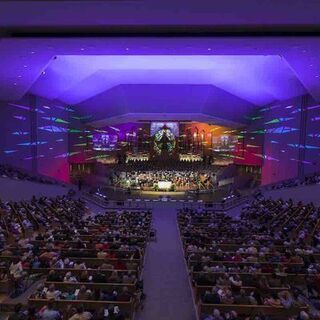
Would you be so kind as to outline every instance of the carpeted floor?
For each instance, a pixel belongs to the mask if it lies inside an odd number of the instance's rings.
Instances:
[[[188,320],[195,320],[196,318],[187,272],[185,265],[178,228],[176,222],[176,205],[171,203],[158,203],[153,211],[153,224],[157,231],[157,242],[152,242],[148,245],[143,274],[145,292],[147,296],[145,304],[144,310],[136,315],[136,320],[175,320],[179,319]]]

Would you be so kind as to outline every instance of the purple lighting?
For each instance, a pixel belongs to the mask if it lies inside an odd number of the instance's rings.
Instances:
[[[300,82],[294,75],[287,62],[279,56],[275,55],[179,55],[172,56],[168,55],[99,55],[95,56],[77,55],[63,55],[50,62],[46,70],[46,77],[39,78],[32,88],[33,93],[43,95],[49,98],[58,98],[66,103],[77,104],[88,99],[122,84],[170,84],[213,85],[254,104],[264,105],[270,102],[270,91],[273,91],[273,99],[282,100],[291,97],[293,93],[304,94],[305,90]],[[276,74],[272,70],[277,70]]]

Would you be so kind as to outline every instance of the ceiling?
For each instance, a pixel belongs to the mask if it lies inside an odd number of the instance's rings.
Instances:
[[[277,100],[284,100],[307,93],[305,89],[288,64],[281,56],[253,55],[113,55],[59,55],[49,62],[43,70],[43,74],[36,81],[31,88],[32,93],[74,105],[82,102],[116,86],[124,84],[136,84],[181,85],[185,84],[196,85],[213,85],[255,105],[264,105]]]
[[[200,2],[195,0],[121,0],[117,1],[111,0],[42,0],[30,1],[0,0],[0,27],[18,27],[25,28],[30,26],[53,27],[84,26],[88,27],[97,26],[145,26],[183,26],[185,31],[187,26],[197,26],[201,25],[214,26],[262,26],[266,28],[270,26],[310,26],[314,28],[320,24],[319,20],[320,4],[319,0],[227,0],[204,0]]]
[[[173,113],[206,115],[210,121],[221,120],[237,123],[243,123],[243,116],[256,107],[308,93],[316,100],[320,100],[320,39],[315,37],[283,37],[187,38],[164,38],[123,37],[119,38],[6,38],[0,39],[0,100],[17,101],[28,92],[53,100],[60,101],[73,106],[82,114],[92,113],[94,122],[131,114],[140,114],[148,117],[147,113]]]

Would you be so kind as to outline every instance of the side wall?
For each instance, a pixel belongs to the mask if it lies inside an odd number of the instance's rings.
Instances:
[[[21,168],[31,172],[49,176],[65,182],[69,182],[68,145],[69,119],[72,113],[69,108],[60,104],[32,95],[28,95],[19,101],[11,102],[0,102],[1,109],[0,118],[1,131],[0,144],[1,149],[0,156],[0,162]]]
[[[264,108],[259,111],[262,116],[262,130],[264,130],[264,145],[263,149],[264,153],[264,161],[262,169],[262,184],[268,184],[298,176],[299,162],[299,149],[295,146],[300,143],[301,127],[301,112],[299,111],[302,107],[302,97],[282,103],[275,104]]]
[[[0,163],[5,164],[9,164],[13,166],[19,167],[29,171],[33,170],[32,166],[33,164],[31,160],[34,153],[34,148],[30,145],[31,141],[31,122],[32,110],[30,106],[32,102],[30,97],[26,97],[23,99],[16,103],[0,102],[0,126],[1,130],[0,139]]]
[[[282,102],[275,103],[261,108],[251,116],[251,123],[245,132],[243,142],[243,157],[235,160],[237,164],[257,165],[260,159],[262,167],[262,184],[265,185],[292,178],[305,176],[320,171],[320,165],[319,159],[320,151],[320,106],[309,96],[301,96],[294,99]]]
[[[55,178],[62,181],[69,181],[69,167],[68,158],[69,154],[68,139],[68,135],[70,124],[70,119],[73,113],[74,112],[66,110],[73,110],[68,108],[60,103],[56,103],[42,98],[36,97],[37,119],[37,139],[38,143],[37,148],[37,172],[41,174]]]
[[[304,174],[307,175],[311,174],[315,172],[320,172],[320,104],[310,103],[306,111],[307,114],[306,119],[306,134],[304,154]]]

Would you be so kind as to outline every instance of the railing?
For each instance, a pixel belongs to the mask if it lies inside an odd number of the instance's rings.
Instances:
[[[220,211],[226,211],[238,206],[246,202],[249,198],[249,196],[245,196],[241,197],[233,197],[220,202],[210,202],[206,201],[206,202],[199,200],[197,202],[187,201],[184,202],[183,207],[196,209],[197,208],[213,210]]]
[[[110,209],[151,209],[152,207],[152,201],[148,199],[128,199],[124,201],[125,200],[109,200],[104,194],[98,193],[93,194],[87,193],[83,193],[83,195],[84,199],[94,203],[99,206],[103,208]]]
[[[97,192],[93,194],[88,193],[84,193],[83,196],[86,200],[90,201],[103,208],[108,209],[135,209],[139,210],[144,209],[149,209],[153,208],[154,203],[160,202],[163,203],[176,203],[176,207],[187,208],[200,209],[204,209],[220,211],[224,211],[229,210],[242,204],[248,200],[250,196],[245,196],[239,197],[231,196],[220,202],[210,202],[201,200],[181,199],[176,199],[168,197],[164,197],[157,199],[136,198],[132,199],[122,200],[109,200],[106,195],[102,193]]]

